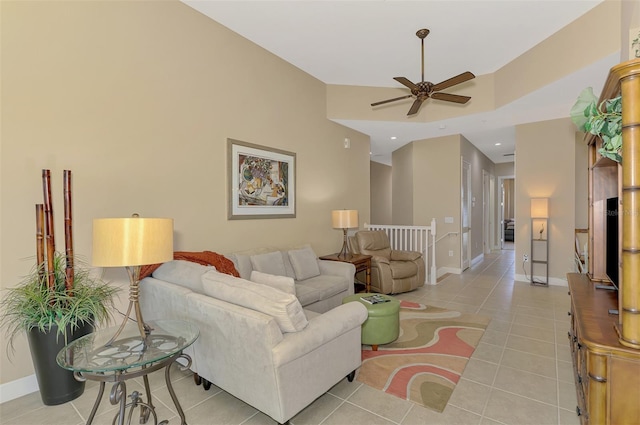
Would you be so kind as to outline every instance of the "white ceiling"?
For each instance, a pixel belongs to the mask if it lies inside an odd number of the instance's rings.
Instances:
[[[294,0],[284,1],[260,0],[251,1],[181,0],[190,6],[327,84],[387,87],[403,87],[392,78],[403,75],[413,81],[420,81],[420,41],[414,33],[421,28],[428,28],[431,32],[425,40],[425,79],[435,83],[466,71],[479,75],[495,72],[604,0],[434,0],[412,1],[388,0],[320,1]],[[462,134],[496,163],[512,161],[515,147],[515,132],[514,125],[567,116],[578,94],[584,87],[592,86],[598,94],[609,69],[619,61],[619,54],[615,54],[495,111],[432,123],[335,120],[343,125],[370,135],[372,160],[390,164],[392,151],[414,140],[453,134]],[[397,107],[408,110],[412,99],[396,102]],[[423,108],[437,108],[438,101],[423,104]]]

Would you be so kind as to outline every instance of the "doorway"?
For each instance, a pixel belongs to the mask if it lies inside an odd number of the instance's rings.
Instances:
[[[500,211],[501,249],[508,250],[515,250],[515,180],[514,176],[504,176],[500,178],[500,190],[501,194]]]
[[[471,198],[472,194],[471,187],[471,164],[465,161],[461,158],[462,163],[461,170],[461,219],[461,270],[463,271],[470,267],[471,249],[471,214],[472,202]]]
[[[495,241],[496,241],[495,216],[496,216],[495,193],[495,177],[485,170],[482,171],[483,177],[483,254],[488,254],[497,248]]]

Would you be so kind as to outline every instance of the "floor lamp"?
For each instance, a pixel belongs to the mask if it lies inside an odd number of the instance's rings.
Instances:
[[[334,210],[332,213],[332,227],[336,229],[343,229],[343,243],[342,248],[338,256],[340,258],[347,258],[351,256],[348,246],[347,237],[347,230],[350,228],[358,228],[358,210]]]
[[[144,323],[139,303],[139,290],[140,270],[142,265],[162,263],[173,259],[173,219],[161,218],[140,218],[136,214],[129,218],[113,218],[93,219],[93,248],[92,265],[98,267],[125,267],[130,278],[129,301],[128,308],[122,323],[116,333],[106,345],[111,345],[121,333],[134,310],[138,328],[143,340],[150,332],[150,328]]]

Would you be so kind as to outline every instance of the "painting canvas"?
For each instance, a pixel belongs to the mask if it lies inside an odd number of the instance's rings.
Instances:
[[[630,29],[629,36],[630,41],[629,46],[629,59],[635,59],[640,58],[640,27],[636,28]]]
[[[230,188],[229,195],[229,219],[286,218],[295,217],[295,153],[239,141],[228,138],[228,166],[230,174],[229,179]]]

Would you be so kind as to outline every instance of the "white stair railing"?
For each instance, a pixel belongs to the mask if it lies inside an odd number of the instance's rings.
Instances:
[[[366,230],[383,230],[389,238],[392,250],[405,250],[421,252],[425,261],[426,269],[430,270],[425,283],[436,284],[437,274],[435,250],[436,224],[435,217],[431,222],[431,226],[412,226],[390,225],[383,225],[365,224]],[[431,246],[431,259],[429,255],[429,247]]]

